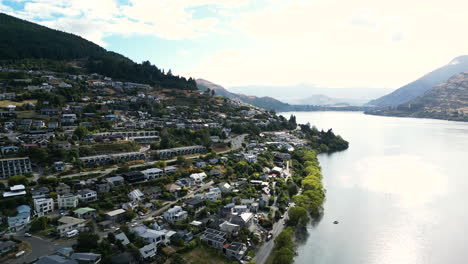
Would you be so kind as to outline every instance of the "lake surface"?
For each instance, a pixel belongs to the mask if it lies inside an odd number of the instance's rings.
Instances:
[[[468,263],[468,123],[437,120],[370,116],[357,112],[299,112],[295,114],[299,123],[310,123],[318,128],[326,129],[331,128],[350,142],[350,148],[345,151],[328,155],[323,154],[319,156],[327,192],[323,218],[318,225],[309,228],[309,236],[306,242],[299,246],[295,263],[304,264],[316,263],[351,264],[417,264]],[[339,220],[338,226],[333,224],[333,220]],[[288,117],[292,113],[282,113]]]

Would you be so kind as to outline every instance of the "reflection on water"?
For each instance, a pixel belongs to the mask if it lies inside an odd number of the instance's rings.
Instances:
[[[317,225],[308,227],[309,236],[305,244],[301,244],[298,249],[299,255],[296,259],[296,263],[303,264],[315,263],[378,264],[411,264],[468,263],[468,238],[465,234],[468,229],[468,210],[465,205],[468,195],[468,123],[421,119],[380,117],[347,112],[295,113],[299,122],[304,123],[309,122],[321,129],[331,128],[350,142],[350,148],[343,152],[319,156],[324,176],[324,184],[327,190],[323,219]],[[334,219],[340,221],[338,225],[333,224]]]
[[[382,194],[386,194],[395,195],[398,200],[400,206],[420,206],[429,202],[437,196],[446,193],[446,183],[447,179],[440,173],[438,168],[430,163],[424,162],[422,158],[417,156],[401,155],[393,155],[391,156],[380,156],[364,158],[356,161],[355,168],[357,177],[353,177],[349,174],[342,178],[344,187],[346,188],[355,185],[360,188],[364,188],[370,191]]]

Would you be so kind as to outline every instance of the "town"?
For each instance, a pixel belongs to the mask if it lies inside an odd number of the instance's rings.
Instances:
[[[203,263],[206,258],[218,260],[222,263],[265,263],[273,247],[273,239],[287,226],[288,210],[294,203],[293,196],[300,193],[302,175],[294,175],[295,167],[303,167],[295,157],[301,149],[312,147],[324,151],[339,149],[343,142],[331,132],[318,131],[309,125],[297,125],[294,115],[287,119],[272,112],[218,96],[212,91],[162,89],[145,84],[117,81],[99,74],[80,75],[58,72],[18,69],[5,67],[0,69],[1,145],[0,171],[2,239],[0,246],[2,263],[184,263],[189,258],[194,263]]]

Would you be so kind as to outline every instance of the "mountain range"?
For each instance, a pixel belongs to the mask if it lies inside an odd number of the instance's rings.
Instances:
[[[454,59],[448,64],[435,70],[412,82],[400,88],[389,94],[371,101],[366,105],[380,107],[397,106],[406,103],[415,98],[423,94],[435,86],[445,82],[451,77],[459,73],[468,71],[468,55],[461,56]]]

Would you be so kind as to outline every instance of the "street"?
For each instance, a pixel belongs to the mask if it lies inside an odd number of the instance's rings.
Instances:
[[[21,232],[14,235],[15,238],[20,240],[25,241],[30,244],[30,249],[22,256],[20,258],[8,260],[8,263],[15,264],[29,263],[33,261],[42,256],[49,255],[55,253],[58,249],[66,247],[70,247],[76,243],[76,239],[70,240],[64,240],[44,239],[40,237],[36,236],[28,237],[24,237],[24,233]]]

